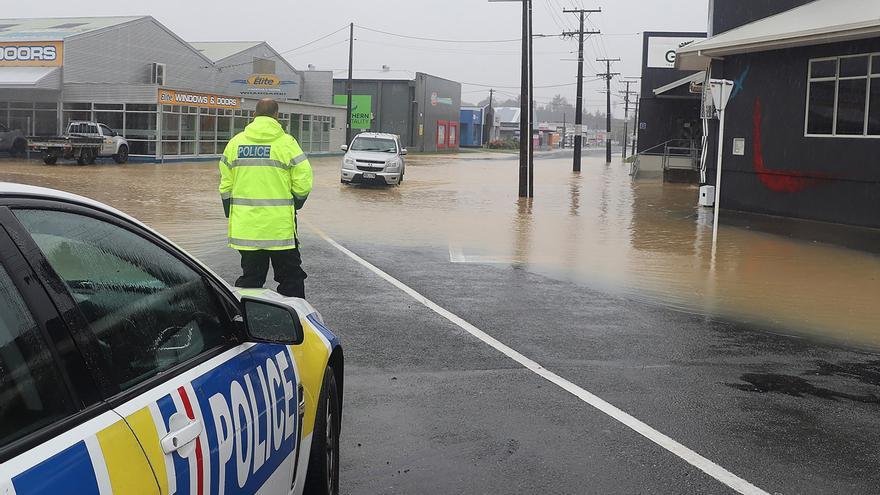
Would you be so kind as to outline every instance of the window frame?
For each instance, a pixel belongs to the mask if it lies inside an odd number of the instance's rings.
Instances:
[[[67,396],[68,408],[66,416],[59,419],[5,445],[0,445],[0,464],[37,446],[65,431],[95,416],[84,412],[87,407],[101,404],[98,391],[86,376],[86,364],[79,352],[70,353],[73,359],[65,363],[61,360],[59,348],[77,348],[43,285],[30,283],[26,280],[38,278],[30,266],[25,254],[19,249],[15,238],[17,233],[14,229],[10,229],[7,220],[11,213],[0,204],[0,263],[4,268],[32,316],[37,326],[41,339],[52,356],[55,369],[62,381],[61,388]],[[10,270],[9,262],[22,266],[22,270]]]
[[[16,230],[20,231],[19,237],[24,237],[23,243],[33,246],[25,257],[30,265],[44,267],[36,275],[44,287],[53,287],[49,294],[56,307],[65,307],[68,311],[62,311],[62,316],[71,333],[83,340],[92,342],[93,346],[83,354],[88,354],[87,361],[96,380],[103,379],[103,383],[98,383],[102,398],[109,407],[116,407],[221,354],[247,341],[244,330],[235,317],[242,314],[241,304],[225,283],[198,262],[158,235],[124,217],[108,211],[58,199],[31,198],[27,199],[14,199],[0,202],[0,208],[8,205]],[[97,346],[97,339],[92,333],[87,320],[78,307],[72,295],[27,231],[14,215],[14,210],[50,210],[87,216],[130,232],[170,255],[198,274],[205,283],[209,291],[217,298],[217,302],[226,312],[233,338],[228,343],[203,352],[133,386],[123,391],[120,384],[110,380],[109,366]]]
[[[880,63],[880,51],[847,55],[811,58],[808,60],[806,74],[806,94],[804,118],[804,138],[830,138],[845,139],[849,138],[860,139],[880,139],[880,134],[868,134],[870,118],[870,100],[872,84],[880,84],[880,72],[873,74],[875,59]],[[841,80],[862,80],[866,80],[865,109],[862,134],[837,134],[839,99],[839,88]],[[812,82],[834,82],[834,91],[832,132],[828,134],[821,134],[809,133],[809,122],[811,87]],[[859,57],[868,57],[866,76],[840,76],[840,60]],[[835,76],[813,78],[811,74],[813,62],[836,61]]]

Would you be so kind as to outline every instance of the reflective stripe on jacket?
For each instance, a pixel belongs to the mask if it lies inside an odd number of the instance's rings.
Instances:
[[[313,176],[310,162],[294,137],[285,133],[279,122],[270,117],[258,117],[228,143],[219,164],[221,179],[219,189],[222,198],[231,200],[228,231],[228,246],[238,250],[280,250],[296,248],[296,232],[295,209],[305,201],[312,189]]]

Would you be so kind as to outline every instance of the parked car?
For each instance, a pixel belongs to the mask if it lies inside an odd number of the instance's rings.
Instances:
[[[27,146],[28,142],[26,137],[22,131],[17,129],[13,130],[2,124],[0,124],[0,152],[7,152],[12,156],[19,157],[24,156],[27,150]]]
[[[405,173],[405,157],[408,151],[400,145],[400,139],[398,135],[383,133],[361,133],[354,138],[349,146],[344,145],[340,148],[346,152],[342,162],[341,177],[341,183],[373,183],[385,185],[402,184]]]
[[[338,494],[344,357],[337,338],[324,325],[321,315],[306,300],[284,297],[271,290],[236,289],[149,227],[107,205],[60,191],[0,182],[0,451],[0,484],[4,493],[33,494],[166,493]]]
[[[115,162],[119,164],[127,162],[130,150],[128,141],[103,123],[81,121],[71,121],[68,125],[66,133],[62,136],[50,137],[30,137],[30,148],[34,151],[41,153],[43,161],[48,165],[55,164],[59,158],[76,159],[79,165],[93,164],[98,157],[112,157]]]

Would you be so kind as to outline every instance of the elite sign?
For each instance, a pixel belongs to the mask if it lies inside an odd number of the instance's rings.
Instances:
[[[675,67],[676,51],[679,49],[703,38],[693,37],[669,37],[651,36],[648,38],[647,65],[648,68],[667,68],[671,69]]]
[[[63,59],[63,42],[59,41],[49,41],[45,42],[37,41],[24,41],[20,42],[0,42],[0,67],[18,67],[22,66],[39,67],[57,67],[62,65]]]

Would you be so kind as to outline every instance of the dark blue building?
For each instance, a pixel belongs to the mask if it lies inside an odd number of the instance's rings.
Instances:
[[[462,107],[460,113],[460,147],[483,147],[483,131],[485,119],[485,112],[483,108],[479,107]]]

